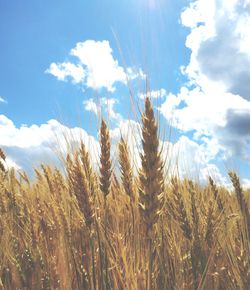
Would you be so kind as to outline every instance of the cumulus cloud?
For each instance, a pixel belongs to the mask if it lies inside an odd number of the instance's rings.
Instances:
[[[48,163],[60,166],[59,156],[67,152],[67,149],[73,149],[82,139],[89,150],[92,160],[97,162],[98,158],[99,146],[97,141],[84,130],[80,128],[68,128],[55,120],[51,120],[46,123],[47,124],[26,126],[24,125],[17,127],[15,125],[10,119],[3,115],[0,115],[0,147],[4,149],[9,160],[8,163],[13,166],[19,169],[25,169],[31,174],[34,166],[38,166],[41,163]]]
[[[117,146],[119,142],[121,137],[127,142],[131,162],[134,173],[135,174],[137,174],[141,164],[140,156],[141,144],[141,128],[139,123],[135,121],[131,120],[122,120],[117,127],[110,130],[110,135],[112,140],[113,148],[113,155],[115,156],[116,164],[115,164],[119,174],[118,163],[118,150]]]
[[[225,154],[225,156],[231,157],[234,155],[236,155],[249,162],[250,162],[250,158],[249,154],[250,150],[250,108],[248,107],[240,109],[232,109],[227,111],[226,118],[226,126],[217,126],[217,135],[220,142],[222,144],[228,149]]]
[[[87,76],[86,83],[87,87],[99,89],[103,87],[107,89],[112,92],[114,91],[114,82],[121,82],[125,83],[126,79],[126,75],[123,67],[119,66],[118,61],[114,59],[112,54],[113,52],[108,41],[100,41],[88,40],[86,41],[77,43],[76,47],[71,50],[71,55],[75,56],[79,59],[81,63],[85,68]]]
[[[250,52],[249,48],[250,34],[249,26],[250,20],[250,10],[248,1],[224,0],[213,0],[209,1],[199,0],[191,3],[189,7],[181,15],[182,24],[187,27],[191,28],[191,32],[187,38],[186,46],[191,49],[191,57],[190,62],[186,69],[188,76],[200,84],[206,80],[203,79],[208,78],[209,81],[218,82],[225,87],[226,91],[239,95],[250,101],[250,90],[248,84],[250,81],[250,73],[248,69],[250,62]]]
[[[203,90],[198,86],[190,90],[188,87],[182,87],[179,94],[175,95],[171,94],[166,98],[165,102],[161,105],[159,109],[166,118],[168,119],[172,118],[172,125],[185,132],[192,131],[197,131],[197,137],[204,135],[210,136],[214,134],[217,126],[223,127],[227,125],[229,112],[237,111],[246,112],[250,110],[250,102],[237,95],[232,95],[234,94],[224,92],[219,89]],[[179,106],[182,102],[183,106]]]
[[[203,184],[206,184],[208,180],[208,176],[211,176],[220,185],[228,186],[228,181],[220,171],[213,159],[214,155],[213,150],[217,150],[217,145],[212,142],[208,144],[199,144],[186,136],[181,136],[177,142],[173,143],[169,141],[160,141],[160,148],[162,148],[162,155],[167,175],[172,176],[177,175],[182,179],[187,177]],[[131,157],[131,161],[134,167],[135,174],[141,166],[140,153],[142,149],[141,138],[142,138],[141,125],[137,122],[130,120],[123,120],[117,128],[111,130],[110,134],[114,144],[117,144],[122,136],[128,143],[129,150]]]
[[[229,110],[228,109],[226,118],[227,120],[227,131],[228,129],[232,135],[233,133],[236,137],[239,136],[245,136],[246,138],[250,136],[250,108],[243,108],[241,109]]]
[[[191,49],[191,57],[190,62],[186,69],[186,72],[190,78],[194,78],[195,82],[202,85],[202,77],[214,82],[218,82],[225,87],[226,91],[239,95],[249,100],[250,98],[250,90],[248,85],[250,78],[250,74],[248,68],[250,64],[250,48],[249,50],[250,30],[246,28],[249,26],[250,18],[250,8],[248,1],[224,0],[213,0],[209,1],[199,0],[192,3],[181,15],[182,24],[191,29],[186,41],[186,46]]]
[[[203,144],[199,144],[193,140],[186,136],[181,136],[177,142],[173,143],[166,141],[162,143],[163,149],[163,155],[166,156],[166,161],[169,175],[178,175],[181,179],[185,178],[189,178],[194,180],[202,184],[206,184],[208,180],[208,176],[210,176],[219,184],[227,186],[227,179],[223,175],[213,160],[213,154],[211,154],[211,149],[207,146]]]
[[[31,176],[33,173],[33,168],[38,166],[42,163],[45,163],[61,167],[59,156],[64,156],[68,149],[72,149],[79,145],[80,140],[83,140],[90,154],[95,169],[97,169],[100,151],[98,140],[79,127],[69,128],[54,120],[49,120],[46,124],[27,126],[23,125],[18,127],[8,118],[4,115],[0,115],[0,147],[3,148],[7,156],[7,166],[16,168],[18,170],[26,170]],[[188,177],[196,180],[202,183],[206,183],[208,175],[212,176],[218,183],[226,185],[226,181],[220,172],[216,164],[212,162],[211,153],[214,143],[209,148],[192,140],[183,135],[176,143],[166,142],[159,142],[163,148],[163,157],[166,158],[166,168],[170,169],[166,172],[170,175],[178,175],[182,178]],[[121,120],[115,128],[110,129],[111,143],[111,153],[115,168],[118,170],[117,158],[118,156],[117,145],[121,137],[127,140],[132,164],[135,174],[137,174],[141,164],[140,157],[140,153],[142,149],[141,142],[141,124],[132,120]]]
[[[234,155],[249,160],[246,153],[249,149],[249,130],[248,132],[250,101],[250,73],[248,68],[250,64],[250,31],[247,27],[250,21],[250,8],[249,1],[225,0],[198,0],[193,2],[181,13],[181,23],[191,30],[186,40],[186,46],[190,49],[191,53],[189,64],[181,69],[189,81],[187,85],[182,87],[177,95],[169,94],[159,109],[164,116],[170,121],[173,126],[186,133],[193,133],[193,137],[206,146],[212,146],[215,156],[220,152],[224,152],[227,158]],[[217,143],[217,150],[214,149]]]
[[[83,42],[78,42],[74,48],[70,51],[70,55],[76,57],[78,63],[76,64],[70,62],[56,63],[52,63],[45,73],[49,73],[55,76],[59,80],[66,81],[70,79],[75,83],[83,83],[87,88],[98,89],[106,88],[110,92],[115,92],[115,83],[118,82],[125,84],[128,80],[132,80],[138,78],[144,79],[145,75],[142,70],[129,67],[126,69],[119,64],[117,59],[114,58],[112,49],[108,40],[101,41],[87,40]]]

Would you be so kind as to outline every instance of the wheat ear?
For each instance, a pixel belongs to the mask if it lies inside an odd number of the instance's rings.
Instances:
[[[104,195],[106,201],[106,198],[110,191],[111,179],[111,169],[110,150],[111,146],[110,139],[109,130],[104,120],[102,119],[100,131],[100,144],[101,148],[100,165],[100,188]]]
[[[158,126],[154,116],[154,112],[149,97],[146,97],[145,102],[145,111],[142,117],[142,139],[143,153],[141,153],[141,159],[142,167],[140,171],[139,177],[140,181],[139,189],[140,209],[142,218],[145,223],[147,228],[147,232],[150,232],[153,226],[157,221],[159,217],[160,212],[162,205],[162,196],[164,188],[163,181],[163,164],[160,155],[159,151]]]
[[[119,161],[121,173],[121,177],[124,189],[126,193],[129,197],[132,202],[134,199],[133,180],[133,175],[128,148],[127,144],[123,138],[121,138],[119,145]]]
[[[178,182],[177,178],[172,178],[171,182],[172,184],[172,190],[176,208],[177,210],[177,219],[179,222],[181,228],[185,237],[189,240],[192,240],[192,230],[188,217],[186,209],[184,203],[183,197],[179,190]]]
[[[4,163],[6,159],[6,157],[2,149],[0,147],[0,172],[1,170],[4,174],[6,170],[4,164]]]
[[[245,198],[244,197],[243,190],[241,186],[239,178],[236,173],[231,171],[231,172],[228,173],[231,180],[233,184],[237,199],[239,205],[244,221],[246,228],[246,233],[247,235],[249,241],[250,239],[250,212]]]
[[[86,225],[90,227],[93,222],[94,215],[94,211],[92,201],[88,184],[86,177],[82,168],[80,164],[79,157],[77,152],[74,157],[74,161],[70,160],[68,155],[68,164],[70,164],[70,168],[68,169],[69,177],[70,182],[75,196],[78,202],[79,207],[84,216]]]

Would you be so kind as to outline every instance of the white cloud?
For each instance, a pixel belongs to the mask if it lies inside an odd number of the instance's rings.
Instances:
[[[250,31],[247,27],[250,20],[249,1],[223,0],[198,0],[192,2],[189,7],[185,9],[181,16],[182,24],[191,29],[186,41],[186,45],[191,51],[190,61],[187,67],[181,67],[182,71],[187,77],[189,81],[188,86],[183,86],[177,95],[169,94],[159,109],[164,116],[171,121],[172,125],[184,132],[192,132],[194,138],[203,142],[203,146],[209,147],[211,155],[215,156],[221,151],[227,159],[234,155],[250,161],[248,155],[250,135],[247,128],[250,121],[250,74],[248,68],[250,64]]]
[[[59,159],[62,153],[63,157],[68,150],[79,145],[80,140],[83,140],[90,154],[91,160],[96,170],[99,162],[100,147],[98,140],[89,134],[83,129],[77,127],[73,128],[70,128],[63,125],[56,120],[50,120],[44,124],[27,126],[23,125],[17,128],[11,119],[3,115],[0,115],[0,147],[5,151],[7,158],[6,166],[25,170],[32,176],[33,168],[38,166],[42,163],[47,163],[52,165],[61,166]],[[116,153],[116,147],[121,135],[128,140],[129,146],[134,164],[139,164],[139,147],[137,147],[140,141],[139,133],[140,125],[134,121],[122,120],[115,129],[110,130],[110,134],[112,142],[112,148],[111,152],[113,161],[116,161],[113,157]]]
[[[108,117],[112,120],[114,120],[118,121],[118,122],[122,120],[122,116],[114,110],[114,105],[118,102],[117,99],[111,98],[101,98],[101,104],[106,107],[107,113],[108,113]]]
[[[16,170],[20,170],[21,168],[17,163],[16,165],[16,161],[15,163],[11,158],[7,157],[6,158],[5,163],[7,168],[10,169],[10,168],[14,168]]]
[[[100,41],[89,40],[77,43],[76,47],[71,50],[71,55],[76,56],[80,60],[81,64],[85,67],[87,75],[86,86],[95,89],[106,88],[112,92],[115,90],[114,85],[115,82],[126,82],[126,75],[123,67],[119,66],[118,61],[114,59],[112,54],[113,52],[108,41]]]
[[[51,63],[50,67],[44,72],[54,75],[57,79],[62,81],[66,81],[69,79],[71,79],[73,83],[79,83],[84,80],[85,76],[85,73],[83,68],[81,67],[83,66],[73,64],[69,62],[63,62],[65,63],[61,63],[55,64],[57,63]]]
[[[174,126],[183,131],[186,132],[194,130],[198,132],[197,137],[204,135],[213,135],[216,127],[218,126],[223,127],[227,125],[227,112],[232,109],[235,110],[250,110],[250,102],[240,97],[240,96],[227,93],[215,89],[203,91],[198,86],[190,90],[189,88],[182,87],[179,94],[175,95],[170,94],[166,99],[159,109],[167,119],[171,118]],[[184,102],[185,106],[178,107],[182,101]],[[170,112],[174,112],[174,114],[170,114]]]
[[[147,95],[151,97],[150,98],[154,99],[163,98],[167,96],[167,91],[163,88],[159,89],[161,90],[154,90],[150,91],[147,93],[140,93],[139,96],[140,99],[145,99],[145,98]]]
[[[105,113],[106,113],[108,118],[111,120],[118,121],[118,122],[122,120],[122,116],[117,112],[115,111],[114,107],[117,102],[118,104],[118,100],[114,98],[109,98],[101,97],[103,98],[98,98],[95,102],[93,98],[83,101],[83,104],[86,111],[89,111],[94,113],[95,115],[100,116]]]
[[[12,169],[13,168],[17,170],[21,169],[21,167],[14,162],[8,155],[5,159],[6,160],[2,160],[1,158],[1,162],[5,169],[6,170]]]
[[[67,152],[67,148],[72,148],[78,144],[81,139],[83,140],[90,153],[92,161],[96,164],[98,159],[99,146],[97,141],[84,130],[80,128],[68,128],[55,120],[51,120],[46,123],[39,126],[36,125],[16,127],[14,123],[4,115],[0,115],[0,147],[6,152],[8,163],[13,167],[27,169],[31,174],[33,166],[37,166],[41,163],[49,163],[59,165],[59,154],[63,154]]]
[[[171,93],[167,95],[166,94],[166,99],[164,103],[163,102],[159,108],[158,108],[161,113],[163,114],[166,119],[170,121],[173,117],[173,113],[174,113],[176,109],[180,104],[183,99],[183,93],[184,93],[186,89],[182,87],[181,92],[178,96],[177,94],[177,96]],[[176,121],[175,121],[174,125],[177,126]]]
[[[99,144],[95,138],[87,134],[86,131],[80,128],[69,128],[54,120],[49,120],[46,124],[38,125],[16,127],[14,123],[4,115],[0,115],[0,146],[6,152],[7,158],[7,166],[25,170],[32,175],[33,168],[43,163],[48,163],[53,165],[60,166],[59,158],[59,154],[65,154],[68,148],[74,148],[79,145],[79,141],[83,140],[90,154],[94,167],[97,169],[100,151]],[[168,174],[173,175],[178,174],[181,178],[188,177],[196,180],[202,183],[206,183],[208,175],[212,176],[216,182],[225,185],[227,181],[222,175],[217,167],[212,161],[213,154],[210,152],[214,149],[215,145],[211,144],[207,147],[192,140],[183,135],[176,143],[166,142],[159,142],[163,147],[163,158],[167,157],[167,161],[166,165],[170,164]],[[141,125],[133,120],[121,120],[118,126],[110,130],[112,148],[111,153],[114,164],[118,157],[117,146],[121,136],[128,142],[131,159],[135,173],[137,173],[140,166],[141,138]]]
[[[175,175],[181,178],[189,178],[198,182],[202,184],[206,184],[208,180],[208,176],[212,176],[214,180],[218,183],[222,185],[227,185],[227,181],[217,166],[213,161],[213,155],[210,154],[211,152],[207,147],[192,140],[186,136],[181,136],[176,143],[166,142],[168,141],[162,143],[163,149],[163,156],[165,156],[168,167],[168,175]]]
[[[137,78],[144,80],[146,79],[146,75],[141,68],[137,69],[137,68],[128,67],[126,70],[127,79],[130,80],[139,79]]]
[[[47,163],[52,165],[61,166],[59,158],[62,154],[64,157],[68,149],[74,148],[79,145],[80,140],[83,140],[90,154],[94,166],[97,170],[99,159],[100,149],[98,140],[89,134],[83,129],[77,127],[73,128],[67,127],[55,120],[49,120],[47,123],[39,125],[34,124],[30,126],[23,125],[18,127],[7,117],[3,115],[0,115],[0,146],[5,152],[7,157],[6,166],[25,170],[32,176],[33,168],[38,166],[42,163]],[[110,130],[110,134],[112,142],[112,148],[111,152],[113,161],[117,159],[112,156],[118,157],[117,156],[116,146],[120,139],[121,134],[128,142],[132,159],[135,166],[135,170],[137,170],[140,163],[139,148],[140,144],[140,125],[134,121],[126,120],[121,120],[118,126]]]
[[[223,175],[213,160],[214,154],[213,150],[217,150],[217,146],[212,142],[207,145],[199,144],[186,136],[181,136],[178,141],[174,143],[167,141],[160,141],[160,147],[162,147],[162,157],[165,164],[166,165],[167,175],[177,175],[182,179],[187,177],[203,184],[206,184],[208,180],[208,176],[212,176],[213,178],[218,184],[228,186],[228,180]],[[127,141],[132,163],[134,168],[136,174],[141,164],[140,157],[140,153],[142,149],[141,142],[141,125],[135,121],[129,120],[123,120],[116,129],[111,130],[110,135],[113,141],[113,144],[117,144],[122,136]],[[114,147],[112,151],[115,151]]]
[[[242,182],[243,189],[248,190],[250,189],[250,179],[243,179]]]
[[[83,101],[83,104],[86,111],[93,112],[96,116],[100,116],[101,114],[101,106],[96,103],[98,102],[95,102],[93,98],[90,98],[90,99]]]
[[[249,100],[250,98],[250,90],[248,85],[250,81],[250,73],[248,69],[250,62],[250,51],[249,46],[250,42],[250,30],[246,28],[249,26],[250,18],[249,6],[246,6],[246,1],[229,0],[213,0],[209,1],[199,0],[191,4],[182,14],[182,24],[192,29],[187,39],[186,44],[191,50],[191,57],[190,62],[186,69],[187,75],[197,83],[202,86],[204,81],[211,83],[219,83],[224,86],[226,91],[239,95]]]
[[[75,64],[70,62],[56,63],[52,63],[45,73],[49,73],[55,76],[58,80],[67,81],[70,79],[75,83],[83,83],[86,87],[99,90],[98,89],[106,88],[110,93],[115,91],[115,83],[118,82],[126,84],[127,80],[133,80],[137,78],[145,79],[145,75],[141,69],[138,69],[129,67],[126,69],[119,65],[118,60],[114,58],[112,49],[108,40],[101,41],[87,40],[86,41],[77,43],[75,47],[71,50],[70,55],[76,57],[79,63]]]
[[[137,174],[141,163],[140,159],[141,141],[141,127],[139,123],[132,120],[122,120],[117,127],[111,130],[110,134],[114,148],[113,147],[114,155],[118,161],[118,156],[117,145],[119,142],[121,137],[125,140],[126,140],[128,146],[131,162],[134,172],[134,174]]]
[[[7,102],[4,98],[0,96],[0,103],[7,103]]]

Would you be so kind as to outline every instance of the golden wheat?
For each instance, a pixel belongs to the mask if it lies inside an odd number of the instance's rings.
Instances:
[[[26,173],[7,168],[5,153],[0,149],[0,290],[23,289],[77,289],[104,290],[109,289],[140,290],[180,290],[195,289],[222,290],[248,289],[250,284],[249,227],[250,223],[249,190],[244,190],[237,175],[233,171],[229,173],[234,189],[234,194],[229,189],[217,186],[210,176],[207,185],[202,186],[191,181],[172,178],[170,184],[163,174],[162,152],[159,147],[158,127],[149,97],[145,101],[145,110],[142,116],[142,132],[141,167],[138,173],[133,170],[127,142],[123,139],[118,143],[120,172],[112,173],[110,132],[103,119],[100,130],[100,158],[99,171],[95,170],[89,156],[89,152],[82,141],[76,151],[68,153],[65,162],[65,174],[57,168],[43,164],[39,169],[35,169],[35,176],[32,180]]]

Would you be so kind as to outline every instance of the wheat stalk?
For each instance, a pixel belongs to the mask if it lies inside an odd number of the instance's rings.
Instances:
[[[146,235],[148,235],[148,270],[147,289],[153,289],[153,277],[154,273],[153,264],[153,256],[152,254],[154,250],[153,239],[153,227],[159,218],[162,207],[163,194],[164,190],[163,171],[163,165],[160,154],[159,149],[158,126],[154,116],[154,113],[151,102],[148,95],[145,100],[145,110],[142,116],[142,143],[143,151],[141,154],[141,169],[139,173],[139,208],[141,213],[141,217],[144,223],[146,230]]]

